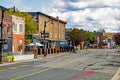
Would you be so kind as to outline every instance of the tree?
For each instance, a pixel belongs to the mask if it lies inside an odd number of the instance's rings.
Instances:
[[[87,40],[89,44],[94,44],[96,41],[96,32],[86,32],[87,36]]]
[[[113,35],[113,38],[116,44],[116,45],[120,46],[120,33],[117,33]]]
[[[9,10],[4,13],[8,14],[12,15],[10,14],[14,15],[25,18],[25,43],[30,43],[31,41],[30,37],[28,37],[28,34],[32,34],[35,33],[37,26],[35,21],[31,16],[31,15],[26,12],[21,12],[18,10],[15,11],[17,12],[13,12],[13,9],[11,9]]]
[[[70,41],[73,43],[71,44],[77,47],[80,43],[81,42],[86,40],[87,38],[85,31],[82,29],[74,28],[73,30],[69,32],[69,41]]]

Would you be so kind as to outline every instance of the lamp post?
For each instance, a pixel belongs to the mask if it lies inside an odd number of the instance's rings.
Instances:
[[[45,40],[46,36],[48,36],[46,33],[45,28],[48,26],[46,26],[48,22],[52,21],[51,22],[52,25],[53,23],[53,21],[49,20],[48,21],[44,21],[44,28],[43,32],[44,36],[43,39],[44,37],[44,48],[43,46],[44,50],[44,56],[46,57],[47,56],[46,49],[46,44]]]
[[[13,9],[11,8],[7,8],[0,6],[0,8],[2,11],[1,18],[1,22],[0,27],[1,25],[0,34],[1,32],[0,39],[1,37],[0,42],[0,63],[2,63],[2,58],[3,46],[3,41],[5,40],[3,36],[3,31],[4,23],[3,25],[4,21],[4,14],[6,10]],[[15,7],[13,7],[13,8],[15,12]]]

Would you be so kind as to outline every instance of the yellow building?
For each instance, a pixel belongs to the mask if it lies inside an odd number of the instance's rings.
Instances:
[[[42,43],[46,42],[47,46],[47,48],[55,48],[56,44],[63,43],[65,42],[65,36],[66,22],[62,20],[60,20],[57,16],[56,18],[45,14],[40,12],[31,12],[28,14],[31,14],[34,19],[35,17],[35,19],[37,23],[37,30],[38,28],[37,32],[39,36],[38,36],[40,41],[42,42],[40,43],[44,42]],[[44,32],[46,35],[45,40],[44,37]]]
[[[108,38],[112,38],[114,34],[115,33],[105,33],[104,36]]]

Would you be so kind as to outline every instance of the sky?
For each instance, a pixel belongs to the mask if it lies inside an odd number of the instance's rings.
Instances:
[[[104,29],[106,33],[107,32],[115,33],[120,32],[120,0],[1,0],[0,3],[0,5],[5,7],[7,8],[15,6],[17,8],[21,11],[30,11],[42,12],[51,16],[56,17],[58,16],[61,19],[67,22],[67,28],[76,28],[83,29],[87,31],[96,31],[100,29]]]

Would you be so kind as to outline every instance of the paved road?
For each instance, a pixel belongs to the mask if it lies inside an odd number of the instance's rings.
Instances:
[[[20,63],[4,66],[0,66],[0,80],[110,80],[116,72],[117,70],[120,66],[120,54],[115,52],[117,51],[113,49],[95,49],[93,50],[85,50],[80,53],[69,53],[63,56],[59,57],[50,58],[33,61]]]

